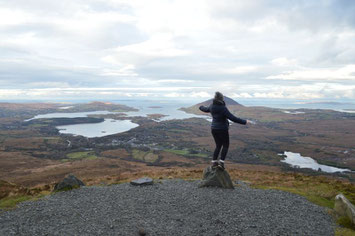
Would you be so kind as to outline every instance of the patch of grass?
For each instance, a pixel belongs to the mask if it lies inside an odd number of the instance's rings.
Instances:
[[[203,153],[199,153],[195,154],[189,154],[189,156],[200,157],[204,158],[208,157],[208,155]]]
[[[41,127],[45,127],[49,125],[46,124],[32,124],[29,126],[36,128]]]
[[[135,149],[132,152],[132,157],[137,160],[141,160],[142,161],[151,163],[155,162],[158,158],[158,155],[153,153],[154,152],[149,151],[147,152]]]
[[[339,227],[336,229],[335,236],[353,236],[355,235],[355,231],[351,229],[347,228],[341,228]]]
[[[30,196],[18,196],[14,197],[10,197],[4,198],[0,200],[0,208],[3,209],[10,209],[15,207],[18,203],[29,200],[33,197]]]
[[[34,196],[24,195],[7,197],[2,199],[0,199],[0,209],[8,210],[11,209],[15,208],[17,204],[26,201],[30,201],[28,200],[34,201],[39,199],[45,196],[50,194],[50,192],[46,191],[41,191],[43,192],[39,194]]]
[[[337,224],[343,227],[350,229],[355,233],[355,225],[352,224],[351,220],[347,217],[339,217],[337,220]]]
[[[308,191],[304,189],[295,188],[289,187],[275,186],[271,187],[261,186],[256,186],[254,187],[265,189],[275,189],[289,192],[303,196],[308,200],[311,202],[321,206],[329,208],[333,208],[334,206],[334,200],[320,196],[320,195],[312,191]]]
[[[169,129],[168,131],[179,133],[188,133],[191,131],[179,129]]]
[[[170,149],[165,149],[164,151],[173,153],[179,155],[187,155],[190,153],[186,150],[182,150]]]
[[[82,152],[76,152],[70,153],[65,156],[67,156],[69,160],[78,160],[85,159],[92,160],[97,159],[97,156],[93,153],[95,152],[89,151],[86,151]],[[66,160],[65,158],[64,160]]]
[[[207,154],[201,153],[193,153],[193,154],[188,150],[183,150],[169,149],[165,149],[164,151],[172,153],[179,155],[186,156],[201,157],[203,158],[207,157]]]
[[[295,173],[259,173],[252,176],[244,176],[239,179],[245,179],[250,181],[254,187],[265,189],[276,189],[291,192],[303,196],[308,200],[313,203],[330,209],[334,209],[335,200],[335,196],[340,193],[343,193],[354,205],[355,199],[355,185],[352,183],[324,176],[312,176]],[[338,218],[338,224],[347,229],[342,229],[337,232],[336,235],[355,235],[354,227],[348,219],[344,218]]]
[[[253,176],[249,173],[245,172],[244,180],[250,181],[255,187],[275,189],[278,189],[295,193],[304,196],[312,202],[327,207],[331,208],[334,206],[335,196],[340,193],[342,193],[348,198],[350,202],[355,203],[355,185],[352,183],[324,176],[313,176],[296,173],[279,173],[255,172]],[[242,178],[241,173],[234,173]]]

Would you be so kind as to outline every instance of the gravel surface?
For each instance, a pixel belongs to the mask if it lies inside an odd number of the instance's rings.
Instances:
[[[66,192],[62,192],[49,196],[37,201],[24,202],[16,209],[0,213],[0,235],[139,235],[139,231],[144,235],[208,235],[334,235],[335,224],[324,208],[310,203],[303,197],[282,191],[254,189],[244,185],[233,190],[214,188],[197,188],[199,181],[165,180],[150,186],[133,186],[129,184],[124,184],[101,187],[86,187]]]

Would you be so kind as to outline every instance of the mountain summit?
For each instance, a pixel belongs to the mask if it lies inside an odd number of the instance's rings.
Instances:
[[[224,100],[227,106],[234,105],[236,105],[243,106],[237,102],[231,98],[230,98],[226,96],[224,96]],[[207,100],[201,103],[197,104],[197,106],[201,106],[201,105],[205,106],[209,106],[211,103],[212,105],[213,99],[208,99],[210,100]]]

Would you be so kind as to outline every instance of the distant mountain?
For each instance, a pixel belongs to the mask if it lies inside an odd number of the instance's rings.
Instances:
[[[311,102],[298,102],[295,104],[318,104],[333,105],[355,105],[354,103],[346,102],[340,102],[324,101],[315,101]]]
[[[226,96],[224,96],[224,100],[227,106],[236,105],[243,106],[237,102],[231,98],[230,98]],[[204,105],[202,106],[207,106],[211,104],[212,104],[213,100],[214,99],[210,99],[208,100],[207,100],[201,103],[195,105],[195,106],[199,106]]]

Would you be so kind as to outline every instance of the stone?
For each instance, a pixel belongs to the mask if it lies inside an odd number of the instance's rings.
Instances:
[[[144,177],[142,178],[136,179],[131,181],[130,184],[135,185],[152,185],[153,183],[153,179],[148,177]]]
[[[349,218],[353,225],[354,224],[355,226],[355,208],[353,204],[342,194],[338,194],[335,198],[335,203],[334,210],[341,216]]]
[[[140,229],[138,233],[140,236],[145,236],[146,234],[146,233],[144,229]]]
[[[199,187],[217,187],[230,189],[234,189],[234,187],[229,174],[227,170],[223,170],[219,168],[213,168],[210,166],[203,171],[203,179]]]
[[[79,187],[84,186],[86,185],[79,179],[72,174],[67,175],[62,181],[56,184],[53,191],[65,191],[77,188],[81,188]]]

